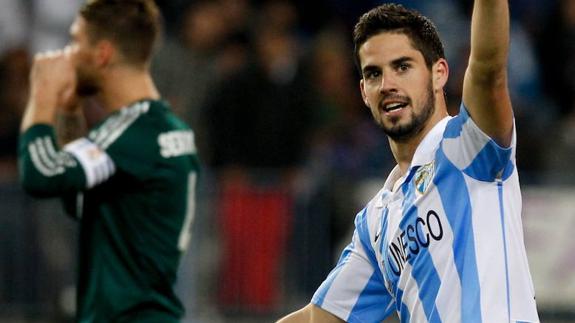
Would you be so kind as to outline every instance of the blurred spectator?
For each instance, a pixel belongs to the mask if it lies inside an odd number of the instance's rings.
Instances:
[[[31,0],[31,16],[30,22],[31,28],[30,49],[32,53],[48,50],[53,50],[61,48],[69,41],[69,28],[80,6],[83,1],[75,0]]]
[[[532,35],[528,33],[526,28],[516,20],[512,20],[510,37],[511,43],[509,55],[508,76],[509,90],[514,108],[518,140],[517,153],[517,165],[522,175],[522,183],[538,183],[541,179],[540,173],[545,169],[547,161],[546,143],[549,142],[549,136],[540,136],[550,129],[557,116],[557,106],[547,98],[542,87],[540,66],[537,60],[537,49]],[[541,113],[543,109],[546,113]]]
[[[163,19],[163,23],[164,33],[170,37],[171,37],[179,32],[179,27],[181,23],[182,14],[185,10],[190,4],[194,0],[171,0],[167,1],[159,0],[155,0],[162,14]]]
[[[539,38],[540,62],[544,72],[543,79],[545,86],[545,90],[554,97],[559,105],[561,117],[566,118],[574,116],[575,108],[575,1],[571,0],[559,0],[554,9],[553,13],[548,16],[543,33]]]
[[[307,85],[300,72],[299,45],[294,35],[295,11],[288,2],[274,1],[265,5],[253,31],[253,43],[254,57],[246,67],[214,88],[207,111],[210,130],[210,146],[213,150],[211,161],[218,177],[220,192],[216,203],[221,225],[222,255],[220,275],[219,300],[223,309],[230,311],[269,313],[276,309],[281,291],[280,278],[280,266],[283,260],[292,213],[291,181],[301,162],[306,139],[310,109]]]
[[[166,100],[170,101],[176,113],[192,126],[201,161],[206,163],[211,155],[211,148],[208,144],[207,129],[204,110],[209,90],[214,84],[245,64],[247,53],[247,40],[245,35],[251,12],[251,8],[247,0],[202,0],[198,1],[178,1],[164,6],[178,9],[171,12],[179,18],[166,16],[166,20],[174,20],[178,22],[170,25],[165,41],[159,49],[152,64],[152,72],[158,87]],[[187,318],[195,318],[199,307],[205,308],[206,302],[212,301],[205,291],[212,291],[209,280],[213,277],[214,260],[210,261],[197,254],[213,253],[216,240],[213,236],[215,221],[211,215],[210,203],[214,192],[210,171],[205,168],[198,183],[197,194],[198,199],[192,237],[192,242],[198,252],[186,255],[181,266],[181,279],[178,283],[178,290],[185,300],[188,309]]]
[[[362,203],[356,200],[356,192],[366,179],[380,177],[392,164],[393,159],[384,134],[373,124],[369,110],[364,106],[359,89],[359,80],[354,71],[354,63],[350,56],[352,51],[341,27],[335,25],[320,32],[314,40],[307,70],[311,81],[313,126],[310,132],[310,143],[305,168],[298,186],[297,205],[290,248],[293,256],[295,280],[293,291],[308,299],[333,266],[340,249],[340,241],[345,238]]]
[[[453,115],[459,114],[459,109],[461,102],[461,98],[463,79],[469,56],[470,28],[469,18],[463,12],[460,2],[452,0],[439,0],[437,1],[410,1],[418,8],[435,23],[444,42],[446,56],[449,66],[449,77],[446,92],[448,108],[448,114]]]
[[[5,0],[0,11],[0,141],[0,182],[14,183],[17,179],[16,162],[16,153],[20,119],[22,114],[27,96],[29,61],[29,55],[26,47],[28,36],[28,8],[21,0]]]
[[[0,182],[6,182],[15,183],[17,178],[16,156],[20,121],[26,103],[28,92],[28,72],[30,67],[29,54],[24,48],[13,48],[0,55],[0,92]]]
[[[219,79],[242,65],[245,56],[241,34],[243,26],[242,15],[247,15],[250,9],[242,7],[240,3],[248,4],[244,1],[239,1],[231,5],[230,1],[223,2],[210,0],[201,0],[190,4],[184,12],[179,31],[175,37],[168,37],[155,56],[152,66],[152,73],[156,80],[157,86],[164,96],[172,105],[176,113],[192,126],[195,133],[200,159],[210,155],[205,126],[202,109],[205,105],[206,96],[210,87]],[[229,24],[223,16],[230,15],[230,21],[235,22]]]
[[[4,0],[2,3],[2,10],[0,10],[0,54],[10,49],[24,47],[27,41],[29,31],[28,28],[28,7],[20,0]]]
[[[293,31],[293,26],[287,26],[285,17],[281,19],[271,17],[272,21],[264,20],[258,27],[254,28],[253,43],[253,56],[248,65],[213,88],[211,94],[207,112],[211,144],[213,153],[210,164],[220,170],[236,165],[249,168],[276,169],[290,168],[298,163],[301,159],[303,148],[302,139],[306,136],[307,120],[309,113],[307,87],[302,77],[299,59],[299,46]],[[286,2],[272,2],[263,11],[262,17],[266,17],[273,13],[285,15],[284,9],[291,8]]]
[[[575,0],[558,0],[545,21],[542,33],[538,38],[539,42],[540,65],[543,72],[542,82],[545,86],[545,92],[551,96],[558,107],[559,114],[555,124],[541,132],[537,135],[544,134],[546,142],[553,142],[553,145],[547,145],[542,153],[548,163],[546,173],[548,179],[555,183],[575,183],[575,177],[575,115]],[[542,117],[550,113],[548,106],[541,106],[537,110]]]

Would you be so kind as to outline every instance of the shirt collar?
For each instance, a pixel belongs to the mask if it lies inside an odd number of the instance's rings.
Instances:
[[[435,153],[442,139],[447,123],[452,117],[448,116],[437,123],[428,133],[418,146],[415,152],[409,170],[415,166],[420,166],[432,162],[434,159]],[[396,165],[390,173],[386,180],[383,188],[380,192],[381,195],[377,204],[378,207],[383,207],[383,200],[386,195],[393,190],[394,185],[402,176],[399,165]]]
[[[452,117],[448,116],[437,123],[429,132],[424,138],[418,146],[414,154],[410,167],[410,169],[415,166],[420,166],[429,163],[434,159],[436,151],[443,136],[447,123]]]

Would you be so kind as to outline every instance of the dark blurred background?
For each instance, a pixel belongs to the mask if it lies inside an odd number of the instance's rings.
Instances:
[[[194,129],[203,167],[191,244],[182,264],[177,288],[187,308],[186,322],[269,322],[308,303],[314,291],[333,266],[353,229],[354,216],[381,186],[394,164],[385,135],[375,126],[359,95],[359,76],[353,64],[351,30],[360,14],[385,1],[365,0],[157,0],[165,20],[164,35],[152,65],[152,72],[164,98]],[[512,23],[509,80],[518,133],[517,161],[523,186],[525,236],[542,322],[575,322],[575,243],[572,232],[575,224],[575,0],[513,0],[511,4]],[[16,150],[19,123],[27,99],[29,67],[34,52],[62,47],[68,42],[68,29],[81,2],[77,0],[1,0],[0,15],[0,322],[72,322],[74,303],[76,224],[65,215],[58,200],[33,200],[24,194],[18,184]],[[445,43],[451,74],[446,90],[451,115],[458,113],[463,75],[468,55],[471,0],[395,1],[420,10],[434,20]]]

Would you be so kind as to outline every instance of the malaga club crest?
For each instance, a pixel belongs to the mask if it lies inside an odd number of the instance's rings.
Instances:
[[[434,164],[435,163],[431,162],[420,167],[416,172],[415,177],[414,175],[415,181],[415,187],[417,195],[420,196],[424,194],[432,180],[434,175]]]

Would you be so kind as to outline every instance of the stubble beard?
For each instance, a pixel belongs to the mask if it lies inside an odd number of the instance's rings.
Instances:
[[[435,111],[435,95],[431,83],[430,83],[427,90],[427,97],[420,114],[416,114],[413,108],[410,112],[410,122],[406,124],[397,123],[391,126],[386,126],[383,120],[378,120],[378,124],[383,130],[386,135],[396,142],[406,142],[420,133]]]
[[[77,81],[76,94],[80,97],[87,97],[96,95],[100,92],[100,88],[95,78],[87,72],[77,68],[76,73],[77,77]]]

